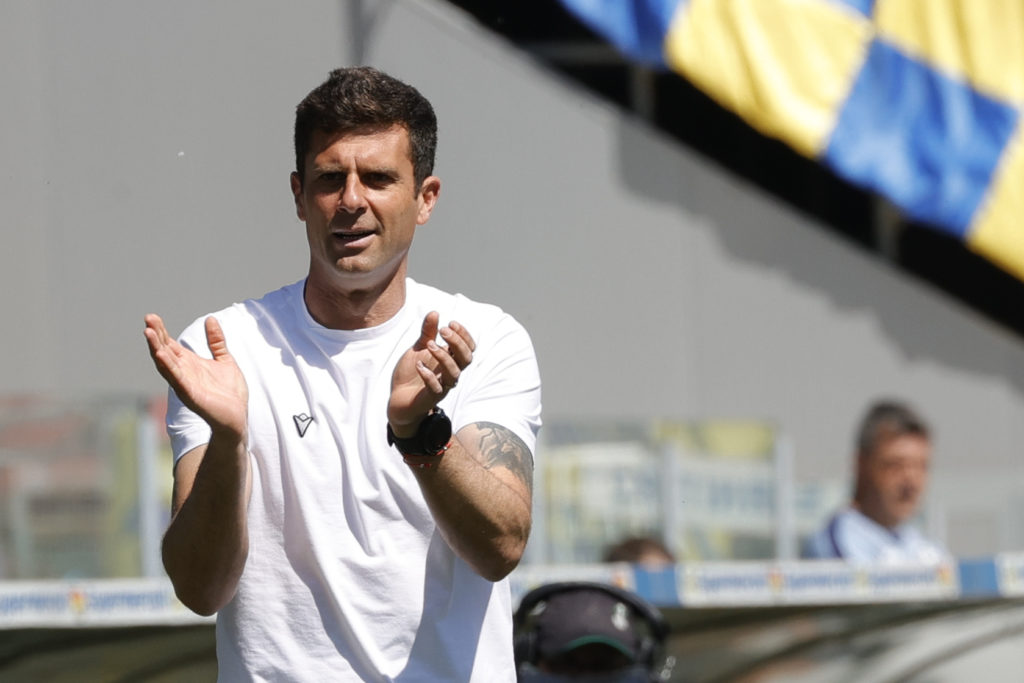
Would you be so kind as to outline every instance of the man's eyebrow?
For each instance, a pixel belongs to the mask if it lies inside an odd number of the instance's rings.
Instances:
[[[312,172],[317,174],[342,172],[343,173],[347,173],[346,169],[340,165],[334,164],[324,164],[320,165],[313,165]]]
[[[381,174],[393,177],[399,177],[400,173],[398,169],[390,165],[383,164],[381,165],[368,165],[359,169],[359,173],[362,175],[373,174]]]
[[[357,168],[357,173],[358,177],[366,177],[370,176],[385,177],[391,180],[396,180],[401,178],[401,171],[396,167],[389,164],[367,164]],[[310,173],[315,177],[331,174],[342,174],[347,176],[352,170],[346,165],[328,163],[320,165],[314,165]]]

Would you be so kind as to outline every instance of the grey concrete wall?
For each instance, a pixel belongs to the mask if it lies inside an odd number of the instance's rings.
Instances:
[[[301,278],[307,261],[301,223],[294,217],[287,180],[293,164],[290,136],[293,106],[337,64],[373,63],[416,85],[435,103],[441,124],[442,201],[414,247],[413,276],[503,306],[528,325],[539,353],[548,417],[594,416],[760,417],[777,421],[795,441],[799,479],[845,476],[853,427],[867,401],[882,393],[914,400],[938,428],[937,472],[948,481],[986,472],[1016,486],[1024,479],[1018,456],[1024,413],[1024,349],[1021,340],[821,231],[806,219],[548,71],[442,2],[327,2],[110,0],[87,3],[10,0],[0,5],[0,85],[4,114],[0,143],[3,248],[0,253],[0,298],[6,333],[0,344],[0,394],[160,393],[162,383],[151,367],[140,330],[143,313],[159,311],[176,331],[200,314]],[[966,508],[986,504],[984,483],[952,489]]]

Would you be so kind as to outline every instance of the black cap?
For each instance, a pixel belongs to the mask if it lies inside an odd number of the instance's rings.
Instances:
[[[585,587],[553,594],[535,606],[531,613],[534,620],[537,652],[541,659],[549,659],[587,644],[603,644],[618,650],[632,662],[636,662],[639,655],[644,631],[633,610],[627,603],[607,592]]]

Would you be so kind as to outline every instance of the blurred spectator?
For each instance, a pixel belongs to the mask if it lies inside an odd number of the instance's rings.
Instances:
[[[664,657],[664,642],[670,628],[659,611],[637,595],[610,585],[587,582],[564,582],[543,585],[524,596],[514,616],[516,665],[518,681],[532,683],[554,683],[586,680],[604,683],[645,683],[668,680],[674,659]]]
[[[642,536],[635,536],[626,538],[607,549],[604,558],[604,562],[624,562],[641,566],[646,569],[659,569],[674,564],[676,559],[669,549],[660,541],[654,537]]]
[[[825,527],[811,537],[804,549],[804,556],[812,558],[839,558],[859,562],[886,563],[909,562],[939,562],[947,556],[943,549],[923,536],[909,521],[916,513],[927,483],[931,454],[931,438],[927,424],[909,407],[899,402],[883,401],[870,407],[859,428],[856,445],[856,482],[852,503],[832,516]]]

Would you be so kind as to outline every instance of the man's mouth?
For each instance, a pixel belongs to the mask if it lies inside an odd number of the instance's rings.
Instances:
[[[336,231],[332,232],[332,236],[336,239],[345,242],[352,242],[374,234],[374,232],[370,230],[348,230],[344,231]]]

